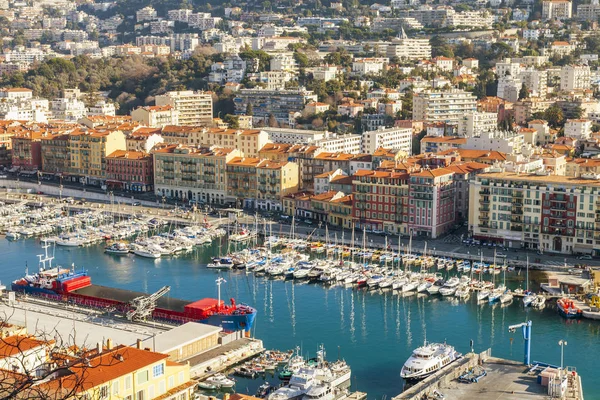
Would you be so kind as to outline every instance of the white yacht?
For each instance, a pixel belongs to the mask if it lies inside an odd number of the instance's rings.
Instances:
[[[443,296],[450,296],[454,295],[457,290],[458,286],[460,282],[459,278],[455,277],[451,277],[444,285],[444,286],[439,289],[439,293]]]
[[[220,388],[232,388],[235,384],[235,380],[231,379],[220,373],[216,373],[218,374],[213,375],[207,379],[206,380],[205,382],[212,384],[219,387]]]
[[[148,248],[148,249],[143,248],[139,248],[135,250],[134,249],[133,253],[138,256],[146,258],[157,259],[161,257],[161,253],[152,250],[152,249]]]
[[[278,389],[269,395],[268,400],[299,400],[306,394],[311,387],[317,383],[317,372],[315,369],[302,367],[297,372],[292,375],[288,384]]]
[[[454,347],[447,344],[434,343],[426,344],[414,350],[412,354],[404,364],[400,374],[402,378],[409,380],[417,380],[422,379],[438,371],[463,356],[455,350]]]

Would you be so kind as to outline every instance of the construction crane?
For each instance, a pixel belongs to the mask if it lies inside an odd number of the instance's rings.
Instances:
[[[153,294],[146,296],[140,296],[133,299],[129,302],[131,308],[126,315],[128,320],[132,321],[137,320],[144,320],[150,316],[151,316],[153,312],[156,307],[156,303],[159,298],[166,294],[170,291],[170,286],[164,286]]]
[[[532,322],[530,319],[529,321],[514,325],[509,326],[507,330],[511,333],[515,333],[518,328],[522,328],[522,330],[524,341],[524,365],[531,365],[530,359],[531,355],[531,344]]]

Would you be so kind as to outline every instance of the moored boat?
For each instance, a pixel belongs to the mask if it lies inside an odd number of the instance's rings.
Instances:
[[[460,358],[463,355],[459,353],[453,347],[445,343],[425,343],[424,345],[415,349],[411,355],[404,364],[400,374],[402,378],[409,380],[418,380],[423,379],[443,368]]]
[[[557,307],[559,314],[565,318],[570,319],[574,319],[582,317],[582,310],[576,305],[572,299],[566,298],[562,298],[557,301]]]

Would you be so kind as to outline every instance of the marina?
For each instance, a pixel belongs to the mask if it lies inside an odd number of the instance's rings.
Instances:
[[[77,303],[101,313],[109,309],[129,320],[151,317],[135,303],[149,298],[157,305],[151,316],[159,322],[175,312],[179,323],[189,320],[184,318],[188,305],[199,296],[216,297],[215,304],[221,304],[221,298],[233,298],[256,308],[255,314],[247,324],[212,322],[225,329],[246,330],[248,335],[264,340],[268,348],[296,349],[294,359],[307,361],[314,348],[337,346],[339,362],[346,360],[353,370],[350,388],[378,396],[395,396],[405,388],[402,377],[414,379],[401,363],[411,354],[429,354],[428,339],[437,343],[431,354],[439,352],[440,366],[425,365],[423,376],[431,375],[461,362],[467,336],[477,346],[491,347],[503,357],[508,348],[511,356],[514,337],[508,337],[498,328],[526,318],[556,326],[571,330],[586,326],[597,334],[597,326],[581,322],[580,317],[594,315],[597,304],[563,296],[565,291],[578,295],[593,277],[578,269],[549,276],[546,284],[530,281],[529,264],[516,266],[494,251],[492,259],[454,256],[428,250],[426,242],[422,249],[413,248],[411,238],[403,247],[398,237],[396,252],[387,237],[382,249],[370,248],[367,232],[353,232],[350,241],[354,246],[343,245],[344,238],[326,231],[322,241],[306,240],[295,235],[293,225],[287,237],[272,234],[273,225],[243,225],[230,220],[219,226],[207,218],[182,224],[169,219],[144,215],[123,215],[107,210],[65,210],[55,207],[36,210],[50,228],[39,234],[27,235],[18,233],[27,221],[17,217],[28,212],[24,203],[0,207],[16,223],[3,230],[16,233],[0,242],[6,253],[39,254],[40,266],[46,271],[13,282],[13,289],[20,290],[33,282],[42,289],[48,280],[58,279],[57,294],[66,294]],[[226,389],[233,381],[237,392],[252,393],[277,390],[305,367],[304,363],[280,365],[271,361],[244,361],[263,351],[263,345],[238,339],[233,343],[223,345],[227,361],[221,358],[218,348],[193,358],[193,376],[201,378],[206,390]],[[397,358],[387,360],[386,364],[395,366],[376,375],[369,369],[391,355],[378,351],[375,359],[370,359],[369,344],[373,339],[394,347]],[[11,258],[4,281],[16,279],[36,261]],[[342,398],[352,392],[335,387],[324,387],[310,394],[307,386],[305,396]],[[74,266],[53,276],[51,261],[55,256],[58,264]],[[43,289],[43,300],[60,300],[53,293]],[[324,317],[316,321],[309,315],[316,310]],[[319,332],[325,332],[325,338],[312,334],[312,326]],[[387,376],[389,381],[376,383],[380,375]],[[70,231],[70,237],[61,236],[61,231]],[[449,332],[444,326],[452,326],[456,331]],[[467,325],[457,328],[457,320]],[[199,310],[208,305],[198,302]],[[416,350],[420,341],[426,346]],[[39,295],[37,287],[31,294]]]
[[[56,262],[62,265],[74,264],[86,269],[96,284],[150,293],[167,283],[172,287],[167,296],[184,299],[194,299],[203,295],[216,297],[218,291],[213,280],[222,275],[227,282],[221,287],[223,298],[233,297],[257,307],[257,316],[252,335],[263,340],[266,348],[289,349],[301,346],[304,354],[311,353],[322,343],[335,354],[337,349],[352,368],[352,390],[367,392],[370,398],[397,396],[405,386],[400,377],[401,364],[423,340],[447,341],[463,353],[468,352],[471,338],[476,349],[492,348],[496,356],[511,359],[521,359],[521,346],[513,345],[518,336],[507,333],[506,326],[527,319],[533,320],[537,332],[543,332],[532,345],[533,357],[558,364],[560,350],[556,344],[563,337],[569,337],[569,351],[583,351],[597,341],[600,329],[596,321],[564,320],[551,306],[540,310],[525,308],[515,302],[506,305],[486,302],[479,305],[474,295],[467,301],[458,301],[454,298],[424,295],[404,296],[390,289],[367,290],[346,288],[342,285],[315,285],[306,280],[299,281],[256,276],[243,270],[210,270],[205,267],[219,251],[219,244],[213,243],[183,255],[153,260],[130,256],[116,257],[105,254],[100,244],[77,248],[55,248]],[[16,241],[0,240],[0,248],[6,259],[1,281],[6,282],[22,276],[26,263],[35,266],[41,249],[38,241],[32,239]],[[600,385],[592,379],[594,368],[590,361],[577,359],[577,368],[583,378],[585,394],[592,397],[600,392]],[[237,378],[236,391],[253,394],[265,380],[271,381],[277,377],[267,375],[256,379]],[[514,274],[507,274],[507,286],[515,285]],[[313,318],[317,309],[321,318]]]

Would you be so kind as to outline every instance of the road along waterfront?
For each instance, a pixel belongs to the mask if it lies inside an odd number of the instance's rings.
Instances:
[[[491,348],[495,356],[522,360],[522,336],[508,333],[508,326],[529,319],[533,320],[532,359],[556,364],[560,363],[559,339],[566,339],[569,344],[565,351],[565,364],[576,366],[583,379],[586,398],[600,398],[600,381],[594,379],[597,366],[593,357],[584,357],[595,351],[600,333],[600,323],[593,321],[568,321],[561,318],[552,307],[541,311],[525,309],[516,301],[507,306],[483,304],[478,305],[473,295],[469,301],[459,302],[438,297],[403,297],[390,291],[369,291],[269,279],[240,271],[217,272],[204,267],[211,257],[219,251],[215,242],[209,246],[195,249],[190,255],[154,260],[138,258],[133,256],[115,257],[104,254],[102,245],[68,249],[57,247],[55,253],[57,263],[66,266],[74,265],[86,268],[95,284],[148,292],[152,292],[164,285],[171,285],[171,297],[194,300],[204,297],[216,297],[217,289],[214,281],[221,274],[227,281],[222,287],[222,298],[233,297],[256,307],[258,311],[254,335],[263,340],[266,348],[290,349],[301,345],[303,354],[314,356],[318,345],[323,343],[328,351],[328,359],[335,359],[339,355],[348,361],[353,370],[352,389],[367,392],[371,398],[391,397],[401,392],[404,383],[399,376],[400,368],[413,349],[425,341],[446,341],[465,354],[469,349],[469,340],[473,339],[476,352]],[[40,243],[34,239],[11,242],[1,239],[0,252],[3,256],[0,278],[5,285],[24,274],[26,265],[32,270],[38,264],[36,255],[41,253]],[[253,392],[259,382],[240,381],[236,390]]]

